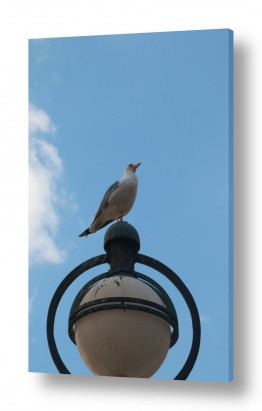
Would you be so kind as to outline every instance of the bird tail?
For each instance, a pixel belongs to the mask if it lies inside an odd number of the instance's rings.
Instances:
[[[91,234],[90,230],[88,229],[90,228],[87,229],[78,236],[81,237],[86,236],[90,234]]]

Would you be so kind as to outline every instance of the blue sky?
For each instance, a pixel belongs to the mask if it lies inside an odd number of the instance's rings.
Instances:
[[[87,238],[79,238],[78,234],[88,227],[108,186],[122,175],[125,164],[143,162],[137,171],[139,182],[137,200],[126,220],[138,230],[141,242],[141,253],[152,256],[166,264],[178,274],[193,294],[200,313],[202,330],[201,348],[197,362],[188,379],[196,381],[227,381],[230,376],[230,320],[232,268],[232,121],[232,32],[228,30],[197,31],[29,40],[29,160],[30,182],[29,355],[29,370],[36,372],[57,372],[49,353],[46,338],[46,317],[51,298],[62,279],[76,266],[93,256],[103,253],[103,240],[106,228]],[[162,367],[152,378],[173,379],[187,358],[192,338],[189,315],[182,298],[167,280],[145,268],[137,266],[137,270],[151,275],[164,286],[174,302],[180,322],[180,340],[170,351]],[[71,373],[91,375],[84,365],[76,349],[67,335],[68,312],[75,295],[91,276],[86,274],[70,287],[59,307],[56,324],[56,339],[61,356]],[[100,268],[93,271],[93,275],[103,272]]]

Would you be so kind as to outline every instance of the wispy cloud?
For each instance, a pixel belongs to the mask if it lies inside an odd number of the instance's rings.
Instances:
[[[31,45],[30,51],[33,56],[34,56],[34,60],[37,64],[41,64],[51,59],[52,58],[52,54],[49,45],[50,44],[49,39],[31,39],[30,42],[30,47]]]
[[[32,137],[35,133],[39,132],[44,133],[55,133],[56,129],[50,118],[46,112],[45,111],[35,107],[34,105],[30,103],[29,106],[29,128],[30,136]]]
[[[29,340],[29,342],[33,345],[37,344],[37,339],[34,337],[30,337]]]
[[[202,324],[207,324],[209,323],[211,319],[209,315],[200,315],[200,320]]]
[[[44,111],[31,104],[29,106],[29,244],[30,264],[42,262],[59,263],[63,261],[65,257],[65,251],[58,244],[56,238],[60,222],[59,207],[65,202],[64,198],[65,194],[61,183],[61,179],[63,171],[63,162],[54,143],[47,140],[50,136],[55,134],[56,128],[48,114]]]
[[[30,293],[29,300],[29,314],[32,314],[35,301],[38,294],[38,290],[35,288],[31,294]]]

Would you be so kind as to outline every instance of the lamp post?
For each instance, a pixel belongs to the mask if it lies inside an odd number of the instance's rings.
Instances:
[[[166,292],[159,284],[149,277],[135,270],[135,262],[148,266],[164,275],[177,289],[185,300],[191,316],[193,333],[191,348],[185,363],[174,379],[179,380],[185,380],[194,366],[199,352],[201,331],[198,310],[193,297],[184,283],[172,270],[160,262],[150,257],[138,253],[140,246],[139,236],[135,228],[126,222],[117,222],[109,227],[104,238],[104,246],[106,253],[92,258],[81,264],[69,273],[58,287],[51,301],[48,313],[47,324],[47,336],[50,352],[59,373],[70,374],[59,354],[54,337],[54,325],[57,308],[63,295],[72,282],[83,273],[96,266],[107,263],[110,267],[108,271],[92,279],[79,291],[74,300],[70,311],[68,323],[68,334],[73,343],[77,345],[80,355],[87,366],[95,375],[112,376],[140,377],[149,378],[160,368],[170,348],[174,346],[179,336],[178,320],[175,308],[170,298]]]

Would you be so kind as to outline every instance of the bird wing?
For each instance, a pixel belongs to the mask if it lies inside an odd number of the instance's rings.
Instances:
[[[100,216],[104,208],[106,208],[108,204],[109,199],[114,192],[119,188],[119,180],[118,180],[115,182],[109,187],[104,196],[94,218],[94,221]]]

